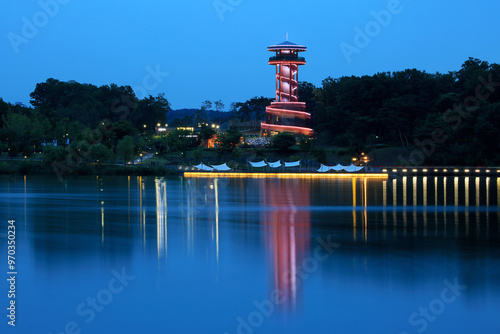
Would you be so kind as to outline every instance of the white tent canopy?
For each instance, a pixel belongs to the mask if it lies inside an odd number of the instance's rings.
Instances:
[[[218,165],[212,165],[213,169],[219,171],[227,171],[232,169],[225,163],[224,164]]]
[[[339,164],[338,164],[335,166],[328,166],[321,164],[320,169],[319,167],[318,172],[327,172],[331,170],[337,171],[341,171],[343,170],[347,172],[356,172],[361,170],[365,167],[359,167],[355,166],[352,164],[349,166],[343,166]]]
[[[321,164],[320,168],[316,171],[321,172],[327,172],[334,167],[330,166],[327,166],[323,164]]]
[[[202,164],[204,163],[199,163],[201,164],[194,166],[194,167],[204,171],[211,171],[213,168],[209,166]]]
[[[249,164],[253,167],[262,167],[267,166],[267,163],[263,160],[259,162],[249,162]]]
[[[330,169],[337,171],[341,171],[345,169],[345,167],[340,164],[335,165],[337,166],[332,166]]]
[[[284,162],[284,166],[287,167],[300,167],[300,159],[299,161],[291,162]]]
[[[350,172],[355,172],[359,171],[365,167],[358,167],[352,164],[351,165],[343,168],[345,171]]]
[[[278,168],[282,166],[281,161],[277,161],[275,162],[268,162],[268,165],[272,168]]]

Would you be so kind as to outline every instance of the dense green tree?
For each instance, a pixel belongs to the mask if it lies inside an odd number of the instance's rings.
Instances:
[[[103,163],[102,162],[106,161],[110,161],[114,160],[114,155],[113,151],[101,143],[97,143],[99,144],[93,145],[91,146],[90,151],[90,156],[91,160],[99,164],[99,165]]]
[[[204,147],[208,146],[207,145],[208,140],[213,137],[216,133],[214,129],[211,127],[204,124],[202,124],[201,129],[199,133],[199,137],[201,140]]]
[[[175,129],[177,130],[172,131],[166,136],[164,137],[162,141],[167,148],[168,151],[172,151],[176,152],[177,151],[184,152],[191,147],[191,140],[188,136],[192,132],[185,130],[179,130]]]
[[[194,115],[194,120],[195,126],[199,127],[207,123],[208,123],[208,112],[211,108],[212,106],[212,102],[208,100],[207,100],[203,102],[202,103],[201,108],[196,111]]]
[[[196,163],[199,163],[201,160],[203,156],[203,149],[200,147],[199,147],[194,150],[193,151],[193,155],[195,159]]]
[[[3,118],[4,127],[8,136],[8,143],[10,144],[14,143],[18,145],[28,141],[30,132],[30,125],[31,121],[28,115],[22,113],[16,112],[10,108]]]
[[[271,147],[276,148],[279,152],[283,153],[287,153],[290,151],[291,147],[295,145],[296,143],[296,138],[294,134],[288,133],[280,133],[276,135],[271,137]]]
[[[217,119],[216,123],[220,125],[222,120],[221,117],[221,112],[223,112],[224,108],[224,103],[220,100],[216,101],[214,101],[215,111],[216,109],[217,115]]]
[[[150,96],[138,102],[138,107],[140,114],[137,120],[135,120],[136,125],[142,126],[146,125],[146,128],[150,130],[154,130],[157,125],[164,126],[167,121],[167,112],[171,110],[169,101],[165,97],[164,92],[156,97]]]
[[[316,106],[315,93],[316,87],[311,83],[304,81],[299,81],[298,90],[298,97],[300,102],[305,102],[306,104],[307,112],[312,113],[314,112]]]
[[[254,128],[258,128],[260,122],[264,119],[266,107],[269,106],[274,99],[267,98],[260,96],[262,97],[254,97],[244,102],[238,102],[233,104],[232,108],[236,113],[240,119],[240,121],[251,121]]]
[[[318,163],[326,164],[326,156],[327,158],[326,150],[322,147],[314,147],[312,150],[312,154]]]
[[[52,122],[65,118],[73,122],[79,122],[87,127],[94,128],[105,119],[115,123],[121,120],[127,120],[132,123],[135,128],[140,128],[145,124],[149,130],[153,130],[157,123],[165,124],[170,105],[163,93],[155,97],[151,95],[139,101],[130,86],[105,85],[100,87],[88,84],[81,84],[73,81],[65,82],[54,79],[49,79],[45,82],[37,84],[35,90],[31,94],[31,103],[38,111]]]
[[[230,150],[234,148],[240,143],[242,136],[242,134],[238,131],[233,129],[229,129],[226,133],[220,133],[217,139],[218,147],[224,150]]]
[[[138,134],[138,131],[129,120],[121,120],[112,124],[113,139],[118,141],[119,140],[120,140],[126,136],[132,136],[132,137]]]
[[[414,69],[390,73],[386,72],[378,73],[372,76],[331,78],[324,79],[321,87],[314,89],[303,83],[302,88],[305,92],[313,92],[314,109],[312,115],[315,133],[319,144],[344,146],[351,151],[355,148],[382,144],[402,147],[410,152],[419,148],[419,144],[424,140],[430,140],[434,130],[439,129],[444,131],[446,142],[433,144],[432,154],[426,154],[424,163],[443,164],[459,163],[463,155],[462,164],[466,161],[483,164],[498,161],[494,153],[483,154],[492,150],[481,133],[495,134],[489,130],[500,128],[498,121],[489,110],[496,103],[500,102],[500,66],[471,58],[463,64],[461,69],[457,72],[431,74]]]
[[[1,97],[0,99],[0,129],[4,126],[4,122],[3,120],[6,116],[9,109],[9,104],[5,102]],[[1,141],[1,137],[0,139]]]
[[[116,147],[116,152],[117,156],[123,159],[123,163],[125,164],[130,161],[133,160],[135,152],[135,143],[133,137],[129,136],[125,136],[124,138],[119,141]]]
[[[312,149],[313,141],[307,136],[301,136],[299,139],[299,148],[300,150],[303,154],[305,159],[307,160],[310,153]]]
[[[64,162],[67,158],[68,156],[68,152],[64,147],[58,146],[57,147],[50,145],[51,146],[46,146],[43,151],[44,157],[44,163],[48,165],[50,165],[55,162],[60,163]]]

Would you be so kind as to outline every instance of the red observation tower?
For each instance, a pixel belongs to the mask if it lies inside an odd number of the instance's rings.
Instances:
[[[268,51],[275,52],[275,56],[270,57],[268,64],[276,66],[276,93],[275,102],[272,102],[270,106],[266,107],[265,122],[261,122],[261,130],[262,136],[270,136],[285,132],[292,133],[296,135],[304,135],[312,137],[314,133],[311,127],[311,117],[310,113],[306,112],[306,102],[298,102],[298,66],[306,64],[305,58],[298,56],[299,52],[303,52],[308,49],[304,46],[299,45],[286,41],[280,44],[268,46]]]

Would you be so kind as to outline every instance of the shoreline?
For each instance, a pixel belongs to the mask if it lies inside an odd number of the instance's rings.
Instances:
[[[500,177],[500,167],[488,167],[484,166],[478,167],[450,166],[382,166],[370,167],[366,170],[351,173],[330,171],[326,172],[318,172],[316,168],[307,167],[299,169],[279,170],[256,170],[206,171],[196,170],[193,166],[183,165],[160,166],[102,165],[100,166],[85,162],[65,172],[64,175],[78,176],[99,175],[114,175],[163,176],[210,177],[274,177],[285,178],[290,177],[330,178],[353,177],[379,177],[383,175],[387,177],[422,176],[481,176]],[[38,161],[21,160],[21,161],[0,162],[0,175],[58,175],[53,167]]]

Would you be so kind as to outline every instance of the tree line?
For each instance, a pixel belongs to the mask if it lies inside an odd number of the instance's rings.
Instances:
[[[57,143],[64,146],[68,141],[75,144],[82,141],[101,144],[111,150],[115,148],[120,140],[127,136],[136,137],[142,131],[152,131],[158,122],[163,123],[167,120],[166,115],[171,106],[163,94],[138,99],[130,86],[105,85],[99,87],[89,84],[82,84],[74,81],[64,82],[54,79],[49,79],[45,82],[38,83],[34,91],[30,94],[32,107],[28,107],[20,103],[14,104],[7,103],[0,99],[0,148],[4,151],[8,150],[10,156],[15,156],[20,153],[25,156],[31,156],[34,152],[42,150],[44,144],[51,145]],[[110,127],[114,130],[105,132],[98,141],[89,139],[93,132],[104,126]]]
[[[312,124],[315,131],[315,141],[300,139],[305,152],[320,152],[322,148],[341,148],[353,154],[382,147],[398,147],[406,152],[400,159],[400,164],[461,165],[499,165],[500,158],[500,65],[469,57],[457,71],[433,74],[414,69],[395,72],[382,72],[371,76],[326,78],[319,88],[308,82],[299,82],[299,99],[307,103],[307,109],[312,115]],[[49,79],[45,82],[37,84],[30,96],[31,107],[4,102],[0,97],[0,150],[12,156],[20,155],[29,156],[54,141],[64,145],[69,139],[73,150],[87,150],[86,160],[95,161],[118,156],[125,161],[142,147],[161,152],[184,151],[204,143],[216,133],[204,124],[227,119],[222,101],[204,101],[199,109],[191,116],[170,123],[175,125],[192,126],[202,125],[198,140],[189,139],[184,130],[177,130],[166,136],[153,136],[157,123],[166,124],[170,105],[164,94],[138,99],[130,86],[105,85],[98,87],[93,85]],[[256,96],[244,102],[236,102],[230,105],[230,114],[242,121],[249,121],[257,127],[264,118],[265,109],[274,99]],[[235,137],[241,134],[231,132],[220,136],[220,150],[233,150],[237,143]],[[61,156],[63,152],[51,152],[47,148],[47,155]],[[99,131],[102,127],[113,131]]]
[[[432,74],[412,68],[404,71],[378,73],[372,76],[331,78],[324,79],[320,88],[306,82],[300,82],[299,93],[300,100],[307,102],[317,139],[316,144],[348,147],[359,151],[377,147],[396,146],[405,149],[407,153],[400,159],[401,164],[468,165],[494,165],[500,163],[500,71],[500,65],[469,57],[458,71]]]

